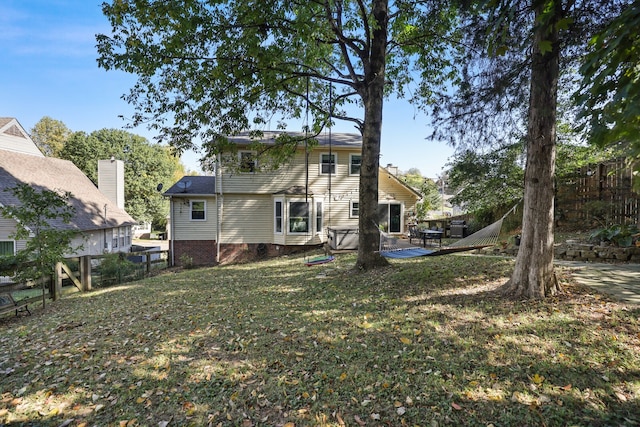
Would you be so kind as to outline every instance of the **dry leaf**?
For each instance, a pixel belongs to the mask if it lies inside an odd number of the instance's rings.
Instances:
[[[357,414],[356,416],[355,414],[354,419],[356,422],[357,423],[361,426],[367,425],[366,424],[366,423],[360,419],[360,418]]]
[[[340,381],[344,381],[347,377],[347,375],[344,371],[343,374],[342,372],[339,378]]]
[[[401,337],[400,340],[403,344],[408,345],[412,343],[412,340],[408,338],[404,337]]]
[[[455,410],[462,410],[463,408],[459,405],[454,402],[452,402],[451,405]]]
[[[545,379],[545,377],[540,375],[536,373],[537,374],[534,374],[532,378],[531,378],[534,383],[539,385],[543,383]]]

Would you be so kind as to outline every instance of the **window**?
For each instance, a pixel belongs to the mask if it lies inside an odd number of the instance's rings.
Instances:
[[[283,200],[275,200],[274,207],[274,232],[277,234],[282,234],[283,230]]]
[[[361,167],[362,157],[361,155],[351,154],[350,157],[350,165],[349,174],[352,175],[359,175]]]
[[[119,247],[118,244],[118,230],[117,228],[113,228],[112,231],[112,249],[115,249]]]
[[[129,246],[132,244],[131,235],[131,228],[132,227],[128,226],[126,227],[125,228],[125,243],[128,247]]]
[[[357,201],[352,201],[354,200],[350,201],[350,216],[351,218],[355,218],[359,217],[359,202]]]
[[[326,153],[320,154],[320,174],[330,174],[335,175],[336,173],[337,155],[334,153],[330,154]]]
[[[309,230],[309,202],[289,202],[289,233],[307,233]]]
[[[323,204],[321,201],[317,201],[319,202],[316,202],[316,232],[318,233],[322,233],[323,229]]]
[[[206,201],[190,201],[191,220],[196,221],[206,221]]]
[[[119,232],[120,242],[120,246],[123,247],[125,246],[125,227],[120,227]]]
[[[256,156],[254,152],[250,151],[238,151],[239,163],[239,167],[241,172],[255,172],[257,167]]]
[[[15,254],[15,245],[13,241],[0,241],[0,256],[7,256],[7,255],[11,256]]]

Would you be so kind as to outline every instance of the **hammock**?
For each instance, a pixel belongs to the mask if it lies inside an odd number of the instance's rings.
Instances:
[[[503,221],[510,213],[514,212],[518,204],[516,204],[497,221],[470,235],[447,246],[434,250],[430,250],[418,247],[400,248],[397,247],[397,239],[389,236],[380,230],[380,249],[379,253],[383,256],[389,258],[410,258],[424,256],[439,256],[457,252],[461,252],[473,250],[495,245],[497,243]]]

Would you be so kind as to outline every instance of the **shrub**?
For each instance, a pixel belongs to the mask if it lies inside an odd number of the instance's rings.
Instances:
[[[606,243],[622,247],[627,247],[633,245],[638,236],[638,229],[636,225],[613,225],[611,226],[595,230],[590,234],[589,239],[590,242],[595,244]]]
[[[194,266],[192,257],[185,253],[183,253],[180,257],[179,259],[182,266],[187,269],[193,268]]]
[[[100,265],[101,281],[103,285],[116,284],[122,283],[131,280],[131,276],[135,274],[137,269],[136,265],[127,259],[126,258],[124,253],[113,253],[105,255]]]

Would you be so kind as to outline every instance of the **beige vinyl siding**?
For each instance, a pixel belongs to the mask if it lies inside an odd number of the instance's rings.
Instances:
[[[84,233],[80,234],[73,239],[72,244],[73,247],[77,247],[78,245],[82,245],[82,248],[76,252],[76,256],[93,255],[99,255],[104,253],[104,230],[99,230],[97,231]],[[109,242],[111,239],[111,229],[107,230],[108,235],[107,237]]]
[[[221,229],[221,243],[274,243],[274,219],[273,200],[271,195],[256,195],[246,196],[234,194],[232,195],[226,194],[224,198],[224,212],[223,216],[224,220]]]
[[[176,240],[216,240],[217,214],[216,197],[205,197],[193,196],[188,199],[178,198],[172,198],[171,208],[172,228],[172,238]],[[202,221],[195,221],[191,220],[191,213],[189,201],[198,201],[201,200],[206,201],[206,220]]]
[[[403,204],[405,210],[415,210],[415,207],[418,200],[418,196],[410,191],[405,187],[392,178],[387,178],[383,172],[381,172],[379,182],[379,202],[399,202]]]
[[[121,160],[98,160],[98,186],[99,190],[121,209],[124,209],[125,196],[124,189],[124,162]]]
[[[250,173],[239,173],[235,172],[232,174],[223,172],[218,184],[224,194],[251,193],[272,194],[286,189],[293,186],[306,186],[305,160],[304,151],[299,151],[289,164],[282,166],[278,171]],[[308,176],[309,180],[309,189],[315,194],[322,194],[329,191],[329,175],[319,175],[320,153],[329,153],[326,147],[316,149],[309,154]],[[332,152],[337,154],[338,162],[336,175],[331,176],[331,186],[345,186],[358,189],[358,176],[349,176],[349,153],[360,153],[356,150],[333,149]]]

